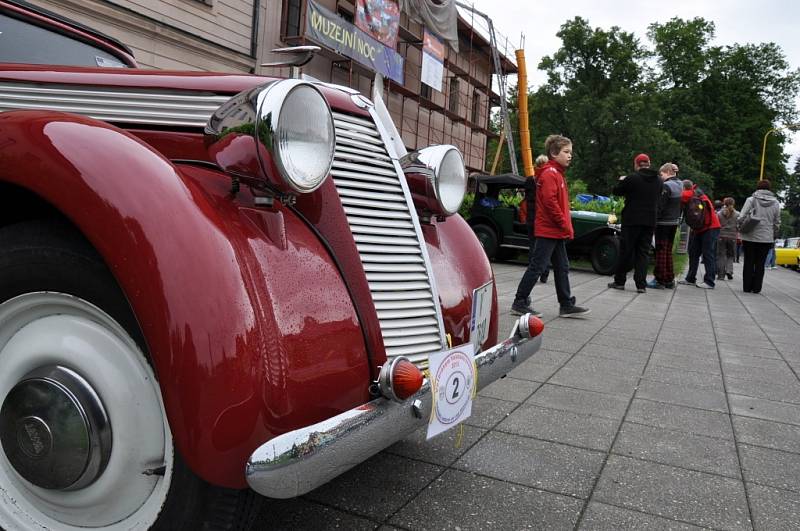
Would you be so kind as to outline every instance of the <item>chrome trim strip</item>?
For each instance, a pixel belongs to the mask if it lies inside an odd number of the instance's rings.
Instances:
[[[274,498],[290,498],[302,495],[329,481],[428,423],[432,405],[430,381],[425,380],[421,389],[412,397],[401,403],[379,398],[321,422],[280,435],[263,444],[252,453],[245,467],[246,480],[252,489],[262,495]],[[478,372],[477,387],[481,389],[499,378],[532,356],[540,348],[542,335],[527,340],[518,334],[516,326],[513,336],[474,357]]]
[[[0,112],[15,110],[50,110],[79,114],[110,122],[192,127],[203,127],[214,112],[231,97],[208,93],[163,89],[98,87],[94,88],[84,85],[26,83],[2,81],[0,85]]]
[[[394,153],[397,159],[404,157],[408,153],[402,138],[393,121],[386,105],[383,99],[384,89],[384,79],[382,74],[376,73],[373,84],[372,91],[372,102],[374,106],[370,110],[374,120],[384,126],[383,137],[385,141],[388,140],[390,145],[394,148]]]

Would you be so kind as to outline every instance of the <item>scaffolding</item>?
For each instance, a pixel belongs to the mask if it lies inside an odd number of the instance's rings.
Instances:
[[[475,10],[474,5],[470,5],[455,1],[458,7],[471,13],[474,23],[475,15],[477,15],[485,20],[489,39],[495,74],[499,89],[501,112],[502,126],[508,149],[512,173],[519,175],[513,137],[507,104],[507,76],[501,62],[498,42],[497,37],[492,20],[488,15],[479,11]],[[505,43],[504,54],[508,54],[506,38]],[[476,28],[473,22],[472,27]]]
[[[468,168],[478,172],[485,172],[487,141],[496,134],[488,127],[493,105],[505,106],[507,95],[505,91],[505,75],[517,71],[513,53],[508,51],[508,40],[489,27],[490,21],[470,7],[459,7],[458,29],[460,53],[455,52],[447,45],[444,61],[445,76],[441,92],[429,88],[421,82],[423,26],[410,20],[407,13],[401,13],[397,52],[406,58],[405,78],[402,84],[387,80],[383,84],[383,98],[404,143],[409,149],[417,149],[433,144],[454,144],[461,150]],[[351,59],[324,48],[304,71],[313,77],[352,87],[364,94],[372,94],[374,73]],[[319,0],[317,1],[351,22],[354,12],[354,2],[347,0]],[[282,40],[291,44],[312,44],[303,34],[295,37],[283,36]],[[493,89],[493,75],[499,73],[504,85],[499,96]],[[304,27],[305,7],[303,2],[299,27]]]

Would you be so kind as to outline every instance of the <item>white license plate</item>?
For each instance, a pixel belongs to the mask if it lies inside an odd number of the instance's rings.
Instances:
[[[431,354],[429,358],[429,367],[432,390],[432,410],[427,432],[428,439],[456,426],[471,415],[472,402],[476,387],[477,371],[474,360],[474,351],[470,343],[442,352]]]
[[[480,352],[482,343],[487,339],[490,325],[493,290],[493,284],[491,281],[473,291],[472,306],[470,322],[470,343],[474,346],[475,352]]]

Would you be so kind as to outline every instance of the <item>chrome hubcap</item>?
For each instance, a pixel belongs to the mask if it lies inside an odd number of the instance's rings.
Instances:
[[[103,472],[111,454],[112,439],[111,426],[103,404],[89,383],[77,373],[63,366],[51,365],[30,371],[9,392],[0,409],[0,440],[6,457],[17,473],[32,484],[45,489],[58,490],[73,490],[82,488],[94,482]]]

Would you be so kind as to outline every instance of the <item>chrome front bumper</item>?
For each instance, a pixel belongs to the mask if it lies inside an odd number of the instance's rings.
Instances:
[[[246,466],[246,479],[252,489],[262,495],[273,498],[290,498],[304,494],[329,481],[428,423],[431,413],[432,401],[430,384],[426,379],[421,389],[412,397],[401,403],[392,401],[382,397],[318,423],[280,435],[263,444],[253,452]],[[540,348],[542,335],[528,339],[521,337],[516,326],[510,338],[475,356],[478,373],[477,383],[479,390],[501,377],[530,357]]]

